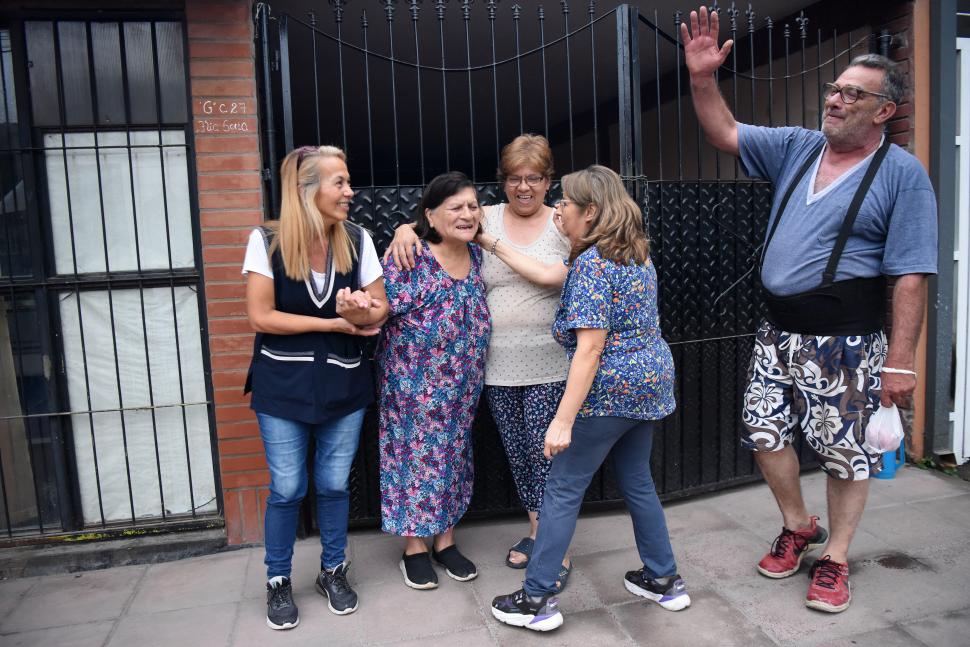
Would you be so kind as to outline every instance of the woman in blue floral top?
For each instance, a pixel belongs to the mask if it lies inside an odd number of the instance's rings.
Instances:
[[[639,208],[626,193],[618,174],[599,165],[563,177],[563,198],[557,205],[556,217],[572,246],[569,268],[552,334],[566,350],[570,363],[565,393],[545,436],[545,454],[553,459],[542,505],[542,519],[522,590],[493,599],[492,615],[508,624],[546,632],[563,624],[555,593],[559,566],[573,535],[584,494],[592,478],[612,450],[616,479],[630,511],[642,567],[625,575],[625,589],[673,611],[685,609],[691,601],[677,570],[663,513],[650,472],[650,454],[657,421],[674,412],[674,367],[670,349],[661,336],[657,305],[657,278]]]

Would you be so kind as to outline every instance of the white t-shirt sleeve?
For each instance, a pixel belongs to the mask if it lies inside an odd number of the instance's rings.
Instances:
[[[242,274],[245,275],[252,271],[270,278],[274,276],[262,232],[257,228],[252,231],[250,235],[247,247],[242,270]]]
[[[383,270],[376,249],[371,237],[367,231],[363,231],[360,257],[360,269],[361,287],[366,287],[383,276]]]
[[[267,252],[263,236],[259,229],[255,229],[250,235],[247,247],[242,272],[243,276],[252,271],[273,279],[273,272]],[[383,275],[383,270],[373,242],[369,234],[364,230],[362,237],[362,242],[360,254],[360,274],[362,287],[369,285]]]

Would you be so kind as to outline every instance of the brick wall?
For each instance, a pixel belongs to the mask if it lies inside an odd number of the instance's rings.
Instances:
[[[250,2],[243,0],[187,0],[186,6],[199,204],[210,349],[218,441],[218,450],[228,538],[231,544],[258,541],[262,539],[262,515],[269,479],[257,426],[242,390],[251,353],[252,336],[245,314],[245,285],[239,273],[249,232],[263,220],[258,131],[255,54]]]

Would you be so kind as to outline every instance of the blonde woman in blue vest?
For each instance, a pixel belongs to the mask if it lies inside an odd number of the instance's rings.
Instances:
[[[283,194],[279,220],[252,231],[242,271],[247,277],[247,315],[257,335],[246,390],[252,392],[251,405],[257,416],[271,478],[265,517],[265,561],[267,568],[267,625],[275,630],[297,627],[300,617],[291,591],[290,572],[300,506],[308,488],[307,451],[311,435],[314,439],[313,474],[322,549],[321,568],[314,585],[336,615],[348,614],[358,609],[358,597],[346,578],[349,565],[345,558],[349,504],[349,474],[357,449],[365,409],[373,400],[373,382],[369,362],[363,358],[362,340],[377,333],[388,312],[382,269],[368,232],[347,221],[353,192],[344,154],[338,147],[324,146],[295,149],[283,161],[281,172]]]

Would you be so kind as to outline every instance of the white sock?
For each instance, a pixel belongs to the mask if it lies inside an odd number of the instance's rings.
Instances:
[[[287,579],[283,576],[276,576],[268,579],[268,583],[274,588],[282,584],[284,579]]]

